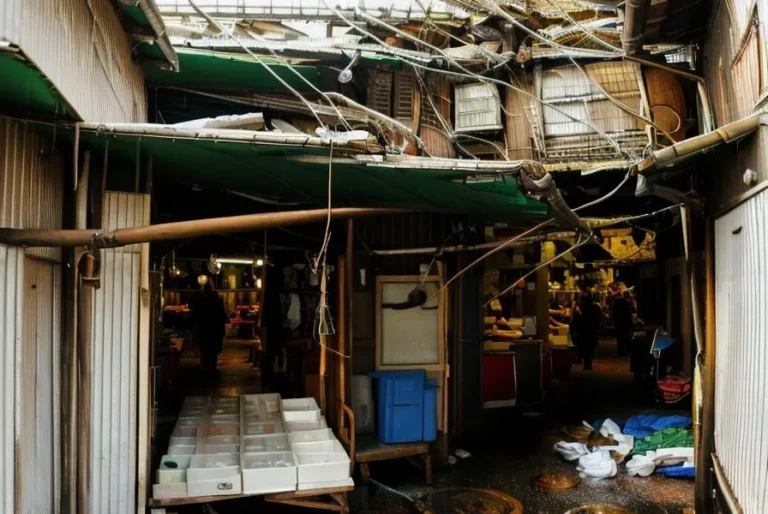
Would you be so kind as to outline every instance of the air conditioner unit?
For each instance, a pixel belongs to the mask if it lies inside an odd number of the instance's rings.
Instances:
[[[460,85],[455,86],[455,132],[461,132],[501,130],[503,128],[499,98],[496,87],[492,85],[478,83],[480,84]]]

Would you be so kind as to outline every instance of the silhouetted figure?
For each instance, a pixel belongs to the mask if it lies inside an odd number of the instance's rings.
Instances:
[[[598,343],[602,316],[602,311],[594,302],[591,294],[588,293],[583,295],[579,304],[579,312],[574,319],[577,336],[577,342],[584,365],[584,370],[591,370],[595,349]]]
[[[618,354],[621,358],[625,355],[625,351],[629,346],[631,338],[633,325],[633,313],[631,297],[630,291],[625,291],[623,296],[616,298],[613,303],[612,310],[612,317],[616,334]]]
[[[199,346],[201,365],[208,376],[215,376],[218,356],[222,351],[226,325],[229,320],[222,298],[214,291],[210,281],[208,281],[201,292],[194,295],[190,302],[190,308],[195,331],[195,336]]]

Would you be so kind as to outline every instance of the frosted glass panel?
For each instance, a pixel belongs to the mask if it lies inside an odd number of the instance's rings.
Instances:
[[[438,298],[435,297],[422,306],[401,310],[381,308],[381,359],[379,364],[386,366],[439,364],[439,319]],[[381,304],[401,303],[407,300],[409,294],[419,283],[415,282],[382,282],[380,290]],[[423,286],[428,298],[438,291],[438,282],[425,282]]]

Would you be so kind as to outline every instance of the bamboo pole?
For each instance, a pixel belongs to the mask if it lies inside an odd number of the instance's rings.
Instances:
[[[264,213],[178,222],[121,229],[105,234],[97,230],[48,230],[26,229],[0,229],[0,243],[21,246],[54,247],[83,246],[95,241],[100,247],[109,248],[141,243],[167,240],[182,239],[225,233],[247,232],[281,226],[286,226],[324,221],[328,218],[328,209]],[[355,208],[340,208],[331,210],[331,218],[341,218],[382,215],[405,212],[397,209]]]
[[[326,414],[326,379],[327,357],[327,347],[328,337],[323,331],[319,334],[320,342],[319,384],[320,408],[324,415]],[[327,308],[326,302],[327,300],[327,267],[323,265],[321,273],[321,291],[319,312],[320,316],[324,316]]]
[[[337,414],[338,422],[337,426],[340,432],[344,430],[344,416],[343,405],[345,405],[345,359],[342,357],[345,353],[347,337],[347,306],[346,283],[347,276],[346,272],[347,264],[345,256],[338,256],[337,263],[337,315],[336,323],[338,327],[336,336],[339,365],[335,368],[338,399],[337,397],[338,410]]]
[[[344,362],[344,379],[343,398],[346,404],[351,402],[351,379],[353,368],[352,356],[354,343],[354,320],[353,316],[354,308],[354,303],[353,299],[354,293],[355,276],[354,255],[354,219],[351,218],[347,220],[347,227],[345,255],[345,281],[346,323],[345,345],[341,352],[348,357],[342,358]]]

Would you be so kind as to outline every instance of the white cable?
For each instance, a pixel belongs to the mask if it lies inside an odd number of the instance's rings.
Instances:
[[[549,265],[555,261],[570,253],[592,239],[590,236],[585,238],[580,234],[576,243],[567,249],[546,262],[542,263],[534,268],[528,273],[518,279],[511,285],[486,302],[483,306],[484,307],[488,306],[491,302],[513,290],[520,281],[524,280],[537,271],[542,268]]]
[[[550,102],[543,100],[528,92],[503,81],[482,76],[474,73],[466,69],[445,53],[429,44],[417,39],[419,43],[432,47],[452,64],[465,73],[457,73],[428,67],[416,62],[409,62],[412,66],[427,70],[428,71],[462,77],[470,77],[485,83],[493,83],[513,90],[559,113],[572,121],[583,124],[589,127],[597,133],[603,135],[622,156],[624,152],[620,145],[612,138],[602,133],[599,128],[587,121],[576,118],[559,108]],[[370,37],[384,47],[390,48],[392,47],[370,32],[357,26],[347,19],[341,12],[329,5],[327,0],[322,0],[326,7],[335,14],[350,27]],[[412,36],[406,34],[407,37],[412,38]],[[395,28],[395,32],[400,30]]]
[[[194,0],[187,0],[196,12],[217,29],[235,41],[239,45],[255,60],[260,64],[279,82],[302,101],[310,110],[317,120],[321,127],[326,128],[325,124],[323,123],[318,114],[307,99],[285,81],[273,70],[267,65],[254,53],[236,37],[223,29],[221,25],[197,6]]]

